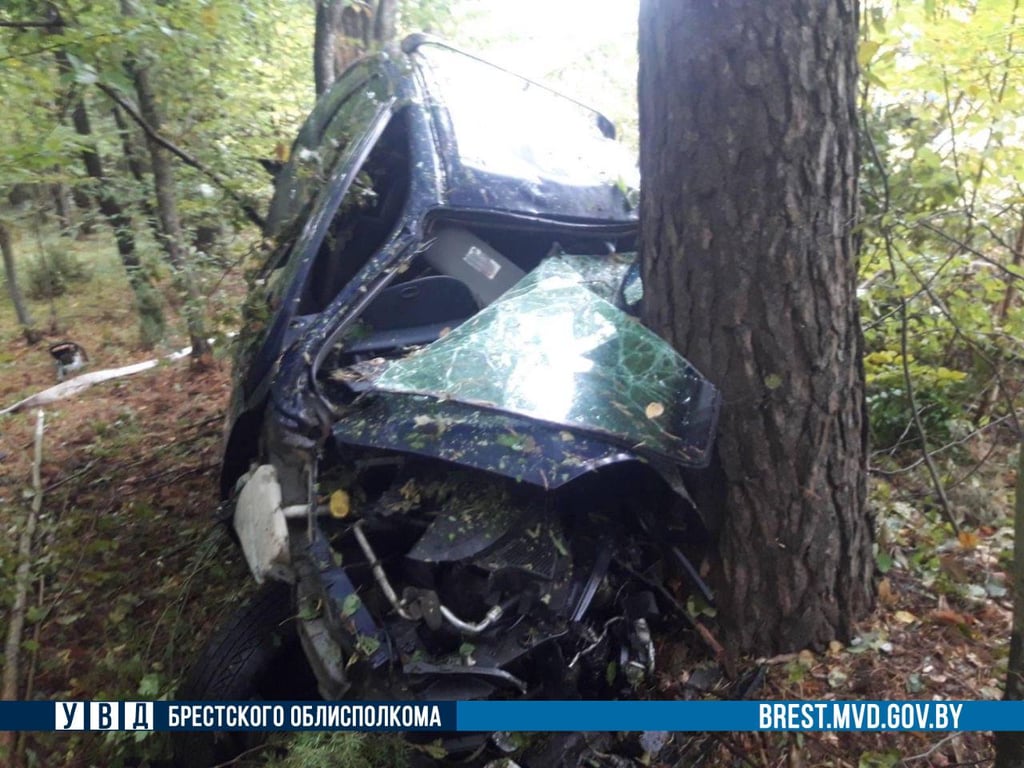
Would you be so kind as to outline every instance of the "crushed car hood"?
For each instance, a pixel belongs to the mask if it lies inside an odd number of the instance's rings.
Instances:
[[[586,276],[566,258],[549,258],[501,298],[438,341],[403,358],[392,361],[374,376],[366,396],[370,403],[345,416],[334,426],[335,437],[343,442],[394,447],[465,463],[468,455],[490,454],[487,465],[511,462],[513,475],[543,475],[545,486],[578,468],[621,459],[622,452],[698,468],[708,464],[719,408],[719,392],[666,342],[598,294]]]

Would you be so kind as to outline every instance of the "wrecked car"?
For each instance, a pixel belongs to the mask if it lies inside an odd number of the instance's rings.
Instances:
[[[565,96],[424,36],[412,36],[396,51],[359,61],[320,99],[279,171],[266,229],[274,247],[246,303],[220,486],[233,528],[260,591],[210,642],[178,696],[183,699],[297,698],[439,699],[613,697],[634,690],[655,668],[652,629],[680,617],[680,582],[709,596],[687,554],[706,531],[686,492],[683,472],[708,464],[720,395],[688,362],[635,318],[642,291],[636,259],[637,220],[635,167],[606,117]],[[207,744],[221,760],[238,744]]]

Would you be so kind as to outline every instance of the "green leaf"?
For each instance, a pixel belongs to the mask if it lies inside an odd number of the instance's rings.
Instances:
[[[355,593],[347,595],[342,604],[342,616],[346,618],[350,617],[356,613],[362,606],[361,599]]]
[[[142,677],[137,690],[139,695],[145,697],[156,697],[160,691],[160,676],[156,673],[148,673]]]
[[[368,657],[375,653],[380,648],[380,641],[373,637],[366,635],[359,635],[356,644],[356,651],[365,656]]]
[[[880,573],[885,574],[892,568],[894,563],[892,555],[888,551],[880,550],[876,555],[876,565]]]
[[[858,65],[864,70],[874,57],[877,52],[881,47],[881,43],[875,40],[862,40],[858,47],[857,56]]]
[[[435,760],[442,760],[447,757],[447,752],[443,746],[441,740],[439,739],[426,744],[414,744],[412,746],[426,754],[431,758]]]
[[[47,609],[37,606],[28,607],[25,618],[27,622],[32,623],[38,622],[47,615],[48,611]]]

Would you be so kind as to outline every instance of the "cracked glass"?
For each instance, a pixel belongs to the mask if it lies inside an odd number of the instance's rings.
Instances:
[[[705,464],[716,421],[718,397],[715,389],[670,345],[589,288],[595,276],[581,274],[566,258],[550,257],[508,293],[442,339],[417,352],[389,364],[373,384],[376,390],[410,394],[422,394],[521,415],[547,422],[612,436],[640,453],[653,452],[690,465]]]

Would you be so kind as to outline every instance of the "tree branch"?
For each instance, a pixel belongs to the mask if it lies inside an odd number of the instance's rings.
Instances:
[[[250,221],[262,229],[265,223],[263,218],[244,197],[229,187],[219,174],[207,167],[196,158],[189,154],[156,131],[141,115],[135,105],[121,95],[111,86],[98,82],[97,87],[119,106],[145,132],[148,137],[188,165],[201,173],[211,180],[237,203]]]
[[[931,232],[946,240],[952,244],[960,246],[964,251],[991,265],[1009,277],[1015,280],[1024,280],[1024,275],[1013,271],[993,258],[972,247],[966,243],[924,220],[920,220],[918,223]]]
[[[18,21],[0,20],[0,28],[28,29],[33,28],[46,28],[55,26],[55,22],[51,21]]]
[[[907,343],[908,327],[907,297],[900,297],[898,306],[901,327],[900,336],[902,367],[906,394],[914,425],[919,436],[924,461],[930,475],[943,515],[950,524],[955,533],[959,534],[960,529],[951,508],[942,483],[928,449],[927,437],[916,402],[911,374],[909,368]],[[884,193],[884,212],[889,212],[891,200],[888,174],[869,132],[865,131],[868,146],[882,180]],[[882,229],[885,249],[891,275],[895,279],[897,274],[894,253],[894,248],[891,227],[885,225]],[[918,283],[925,287],[919,278]],[[926,290],[931,295],[930,287]]]
[[[34,441],[34,459],[32,467],[32,476],[34,493],[31,506],[19,538],[18,563],[15,579],[15,599],[11,609],[5,647],[5,666],[0,697],[6,701],[13,701],[18,699],[19,654],[27,606],[27,594],[31,579],[32,541],[41,510],[42,496],[41,468],[43,449],[44,415],[40,408],[37,413]],[[14,739],[7,733],[6,743],[13,748]]]

